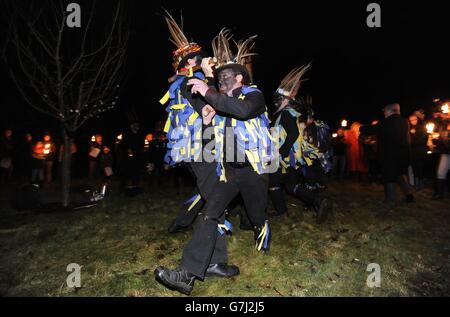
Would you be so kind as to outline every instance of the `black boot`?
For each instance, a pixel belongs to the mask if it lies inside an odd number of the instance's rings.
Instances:
[[[256,243],[256,247],[257,251],[259,251],[268,252],[270,248],[271,234],[270,228],[267,220],[264,225],[259,227],[255,227],[254,230],[254,236]]]
[[[418,178],[416,177],[414,181],[415,188],[416,192],[418,192],[424,189],[424,182],[422,178]]]
[[[228,278],[239,275],[240,271],[238,267],[234,265],[229,265],[225,263],[217,263],[215,264],[211,264],[209,265],[205,275],[207,277],[215,277]]]
[[[422,178],[416,178],[415,184],[416,190],[416,191],[420,191],[424,189],[424,182]]]
[[[435,191],[432,197],[433,200],[440,200],[444,198],[445,186],[446,180],[437,179],[435,183]]]
[[[285,199],[283,189],[279,188],[273,190],[269,190],[269,195],[271,199],[273,205],[276,211],[275,213],[271,213],[270,212],[269,217],[280,217],[287,214],[287,208]]]
[[[156,268],[154,272],[156,280],[168,288],[174,290],[176,290],[184,294],[189,295],[193,288],[196,276],[192,274],[185,270],[181,268],[177,268],[173,270],[161,266]]]
[[[183,232],[188,230],[193,227],[191,225],[185,226],[183,226],[177,223],[177,220],[174,220],[168,229],[168,232],[172,234],[174,233]]]
[[[293,189],[293,194],[304,202],[311,206],[313,206],[316,213],[316,223],[320,224],[326,221],[327,217],[331,210],[332,206],[331,201],[327,198],[323,197],[322,191],[317,189],[308,189],[303,186],[299,184]]]
[[[314,206],[317,214],[316,222],[317,224],[321,224],[325,222],[328,217],[329,213],[331,212],[332,206],[331,201],[327,198],[319,198],[319,203]]]
[[[384,186],[385,198],[384,203],[392,204],[396,202],[396,184],[394,183],[385,183]]]

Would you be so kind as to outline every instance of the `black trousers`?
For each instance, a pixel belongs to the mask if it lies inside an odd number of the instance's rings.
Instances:
[[[205,273],[207,268],[210,263],[228,263],[225,235],[221,235],[218,231],[218,224],[223,223],[224,219],[224,212],[229,203],[240,193],[242,197],[249,218],[253,226],[262,227],[267,219],[267,215],[266,211],[267,205],[268,179],[268,175],[260,175],[253,171],[252,166],[246,166],[242,168],[234,168],[226,165],[226,172],[227,182],[218,182],[214,187],[210,195],[207,199],[203,215],[199,220],[194,230],[193,236],[184,250],[181,262],[181,266],[186,270],[200,278],[204,278]]]
[[[202,197],[195,204],[191,203],[183,204],[177,217],[174,221],[177,225],[184,227],[190,226],[195,220],[197,215],[201,210],[215,186],[219,181],[216,171],[217,163],[213,162],[212,163],[202,162],[192,162],[187,166],[194,175],[196,179],[196,188],[189,198],[199,195]]]
[[[423,179],[424,177],[425,159],[426,158],[420,157],[413,157],[411,161],[411,165],[413,170],[414,176],[416,178]]]
[[[320,203],[321,199],[323,198],[323,194],[321,190],[314,189],[317,184],[324,185],[326,184],[326,175],[320,163],[314,161],[314,164],[303,168],[296,169],[289,167],[284,175],[280,169],[275,173],[270,175],[270,181],[269,192],[273,206],[278,214],[281,214],[287,212],[287,208],[285,199],[284,190],[293,195],[305,203],[305,204],[314,206]]]
[[[139,186],[140,179],[142,170],[142,166],[143,166],[141,157],[137,155],[133,157],[126,157],[122,162],[120,173],[120,189],[124,189],[128,186],[130,181],[131,181],[132,186]]]
[[[269,195],[273,205],[275,209],[278,214],[283,214],[287,212],[287,209],[284,191],[286,190],[289,194],[294,194],[293,191],[295,187],[300,181],[300,176],[299,171],[289,167],[283,175],[281,168],[275,173],[269,174]]]

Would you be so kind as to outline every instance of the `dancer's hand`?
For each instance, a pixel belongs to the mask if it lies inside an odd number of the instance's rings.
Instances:
[[[204,81],[197,79],[189,79],[187,85],[192,85],[192,87],[191,91],[193,94],[198,93],[202,95],[203,96],[205,96],[206,93],[209,88],[209,87]]]
[[[215,63],[211,64],[211,57],[205,57],[207,58],[203,58],[201,63],[201,67],[206,77],[214,77],[213,73],[213,69],[211,68],[215,65],[213,64]]]
[[[203,124],[206,125],[210,124],[212,120],[216,113],[216,112],[213,107],[212,107],[209,105],[205,105],[202,109]]]

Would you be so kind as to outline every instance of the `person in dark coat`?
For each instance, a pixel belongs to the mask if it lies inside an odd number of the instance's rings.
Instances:
[[[109,184],[113,175],[113,165],[114,161],[113,156],[111,152],[111,150],[108,146],[104,146],[103,149],[102,153],[100,155],[99,161],[104,181],[104,183]]]
[[[445,198],[445,190],[447,179],[450,169],[450,115],[447,113],[434,113],[433,116],[436,123],[437,129],[438,134],[439,132],[439,137],[432,142],[436,147],[436,149],[439,154],[439,160],[436,173],[435,185],[434,192],[432,198],[434,200],[439,200]]]
[[[89,178],[92,182],[98,175],[98,164],[100,156],[103,150],[104,145],[103,144],[103,136],[100,134],[96,134],[93,138],[90,146],[88,155],[89,157]]]
[[[20,141],[17,146],[16,160],[17,162],[17,168],[16,170],[21,181],[22,182],[29,182],[31,179],[32,162],[33,144],[33,138],[31,133],[26,133]]]
[[[122,159],[121,160],[120,187],[120,191],[131,192],[140,192],[139,186],[141,173],[144,167],[144,145],[145,135],[141,132],[139,122],[133,122],[130,126],[130,131],[124,134],[122,143],[121,144],[122,149],[121,152]],[[131,180],[131,185],[129,184]]]
[[[385,192],[385,202],[390,203],[395,202],[396,198],[396,183],[400,186],[406,197],[405,202],[413,202],[414,200],[411,189],[407,181],[407,174],[411,159],[411,151],[409,129],[409,123],[400,114],[400,105],[396,103],[387,105],[383,109],[385,119],[376,125],[370,126],[361,126],[360,133],[367,135],[376,135],[378,142],[378,152]]]
[[[347,145],[345,141],[344,129],[338,129],[337,134],[332,140],[333,158],[333,175],[338,179],[343,179],[344,177],[346,165],[346,159]]]
[[[157,131],[153,140],[149,144],[149,150],[145,153],[146,159],[146,163],[150,164],[151,174],[149,182],[149,186],[155,186],[160,187],[166,184],[167,172],[165,167],[167,164],[163,161],[167,151],[167,146],[168,140],[165,133],[162,131]]]
[[[423,189],[424,175],[424,170],[427,153],[428,149],[427,145],[428,137],[424,123],[414,114],[409,116],[410,129],[411,147],[411,165],[413,170],[414,178],[414,184],[417,190]]]

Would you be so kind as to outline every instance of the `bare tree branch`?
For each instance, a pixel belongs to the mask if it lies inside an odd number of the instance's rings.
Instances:
[[[44,1],[31,1],[25,10],[12,0],[7,0],[11,12],[5,48],[2,52],[5,62],[11,69],[10,74],[24,99],[35,109],[60,120],[68,130],[75,131],[88,120],[110,109],[115,105],[129,38],[129,32],[124,23],[122,4],[119,0],[112,13],[112,18],[109,27],[95,23],[96,1],[91,2],[90,8],[84,6],[83,11],[88,13],[86,23],[79,31],[69,30],[66,25],[66,14],[63,0]],[[103,39],[98,42],[99,26],[105,30]],[[72,43],[75,37],[78,42]]]

